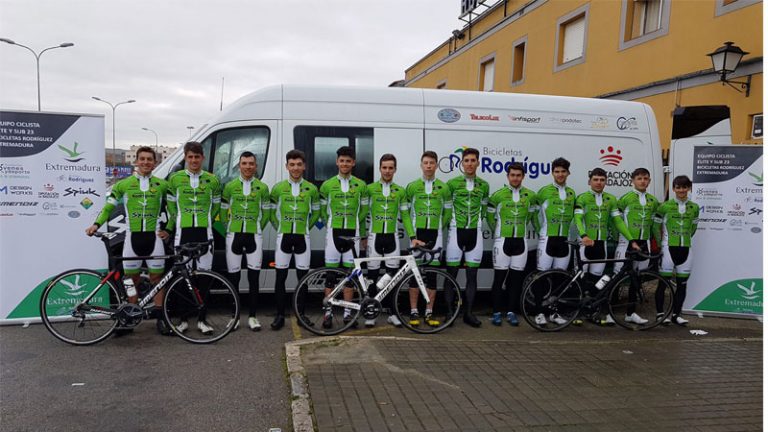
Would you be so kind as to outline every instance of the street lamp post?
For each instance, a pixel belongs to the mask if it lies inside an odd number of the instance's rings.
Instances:
[[[191,139],[194,127],[195,126],[187,126],[187,128],[189,131],[189,139]]]
[[[93,99],[107,104],[112,108],[113,114],[112,121],[113,119],[113,134],[112,145],[113,155],[112,160],[113,164],[113,177],[115,176],[116,164],[115,158],[116,156],[116,150],[115,127],[115,112],[117,107],[123,104],[127,104],[137,102],[132,99],[114,104],[95,96],[91,98]]]
[[[157,152],[159,151],[158,144],[158,136],[157,132],[151,129],[144,127],[143,126],[142,130],[152,132],[155,136],[155,151]]]
[[[38,111],[41,111],[40,70],[40,58],[44,52],[54,49],[59,48],[64,48],[74,46],[74,44],[68,42],[55,46],[46,48],[41,51],[37,53],[29,47],[15,42],[15,41],[5,38],[0,38],[0,42],[3,42],[11,45],[15,45],[26,49],[30,51],[36,58],[37,79],[37,89]]]

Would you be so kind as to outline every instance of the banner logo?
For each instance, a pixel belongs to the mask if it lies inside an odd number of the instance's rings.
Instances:
[[[80,202],[81,206],[87,210],[88,209],[93,205],[93,201],[86,197]]]
[[[66,161],[75,163],[80,161],[85,158],[77,158],[85,152],[77,152],[78,142],[74,142],[74,145],[72,149],[67,148],[62,145],[58,145],[59,149],[63,152],[69,156],[69,158],[64,158]]]
[[[438,119],[443,122],[448,123],[453,123],[458,121],[461,119],[461,115],[459,111],[450,108],[441,109],[437,114]]]
[[[760,175],[755,174],[751,172],[748,172],[749,175],[755,179],[755,182],[753,182],[753,185],[762,187],[763,185],[763,173],[760,173]]]

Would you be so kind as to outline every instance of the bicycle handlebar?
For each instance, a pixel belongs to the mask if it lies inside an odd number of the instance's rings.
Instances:
[[[407,249],[409,253],[413,255],[417,259],[424,258],[424,263],[428,263],[432,261],[434,256],[438,254],[442,251],[442,246],[435,249],[432,249],[434,242],[431,242],[422,246],[410,247]]]
[[[628,247],[625,253],[626,259],[613,259],[591,260],[584,260],[579,256],[579,260],[585,263],[598,262],[618,262],[637,261],[652,260],[660,258],[662,254],[647,254],[641,250],[636,250]],[[582,245],[580,241],[574,240],[567,240],[566,243],[570,245],[574,251],[574,253],[578,253],[578,248]]]

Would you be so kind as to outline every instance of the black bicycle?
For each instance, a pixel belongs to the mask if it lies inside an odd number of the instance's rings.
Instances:
[[[205,254],[212,242],[190,243],[176,248],[176,254],[172,255],[125,258],[113,256],[108,242],[118,234],[98,232],[94,234],[104,242],[109,259],[107,272],[84,269],[75,269],[64,272],[55,277],[47,284],[40,301],[40,312],[44,325],[58,339],[74,345],[87,345],[99,342],[107,338],[117,329],[133,329],[149,316],[154,296],[166,286],[163,304],[163,318],[172,332],[188,342],[201,344],[215,342],[225,337],[237,324],[240,310],[238,292],[227,279],[217,273],[196,269],[196,259]],[[173,261],[172,266],[158,283],[135,304],[129,303],[121,272],[116,264],[122,260],[169,259]]]
[[[647,330],[653,328],[666,321],[672,313],[674,294],[674,287],[656,271],[649,270],[639,271],[635,269],[634,262],[647,259],[656,260],[661,255],[650,255],[639,251],[627,250],[627,258],[621,259],[582,260],[579,253],[579,242],[569,241],[574,261],[574,271],[556,270],[547,270],[534,275],[524,287],[521,297],[521,311],[524,318],[531,326],[541,331],[559,331],[579,319],[598,320],[606,311],[616,324],[631,330]],[[586,264],[599,263],[618,263],[625,263],[618,274],[614,274],[601,290],[593,286],[582,286]]]

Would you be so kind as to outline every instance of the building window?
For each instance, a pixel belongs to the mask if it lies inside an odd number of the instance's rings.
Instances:
[[[521,85],[524,81],[525,75],[525,57],[527,45],[527,36],[519,39],[513,43],[512,58],[512,73],[511,86]]]
[[[716,5],[715,16],[720,16],[739,9],[749,6],[761,3],[761,0],[716,0]]]
[[[622,0],[622,15],[620,42],[620,50],[628,48],[668,34],[671,0]]]
[[[480,65],[479,85],[478,88],[481,91],[491,92],[494,90],[495,60],[492,55],[481,60]]]
[[[554,66],[554,71],[557,72],[561,70],[584,62],[586,56],[587,34],[589,7],[589,3],[583,6],[558,19],[557,24],[557,29]]]
[[[750,116],[750,124],[751,128],[750,139],[763,139],[763,113]]]

